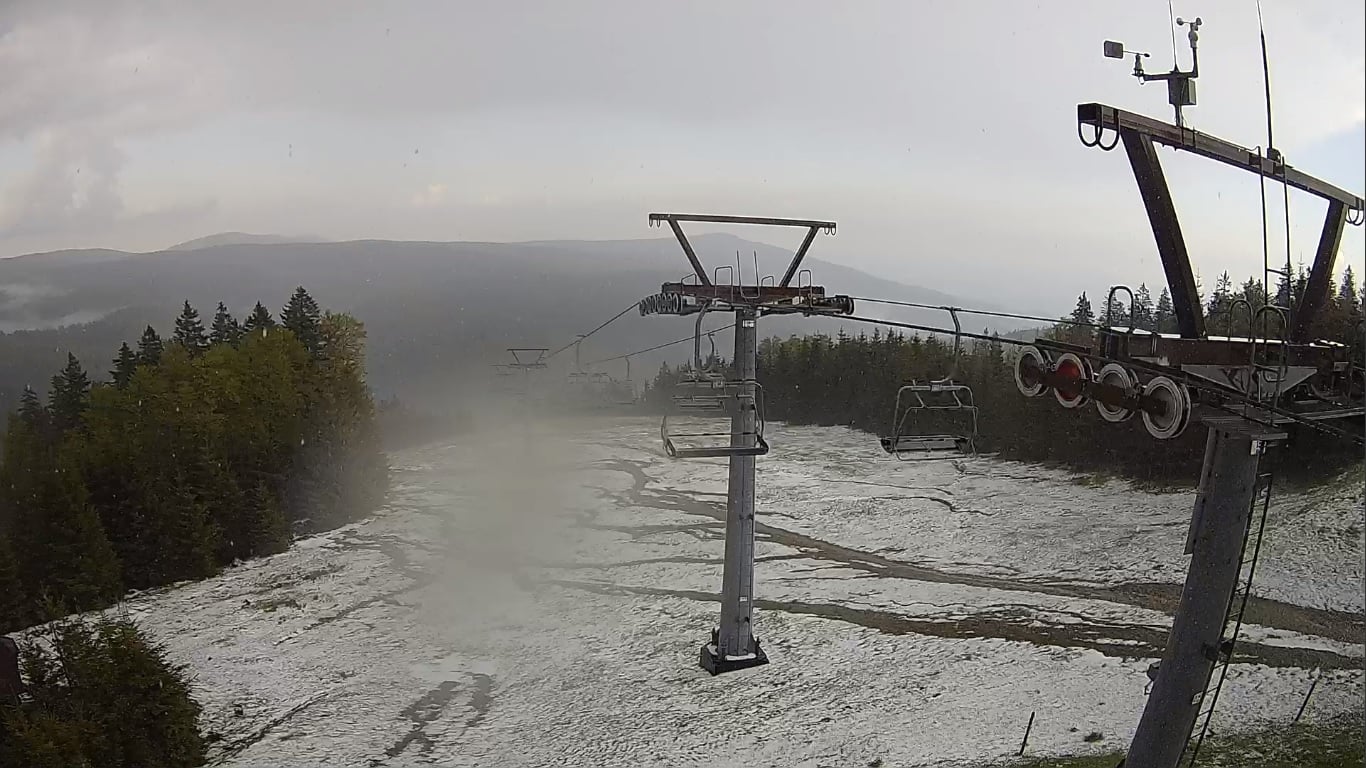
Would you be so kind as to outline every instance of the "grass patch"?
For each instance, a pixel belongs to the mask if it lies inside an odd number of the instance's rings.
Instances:
[[[1205,742],[1198,759],[1198,768],[1345,768],[1349,766],[1361,766],[1366,759],[1366,735],[1363,731],[1366,721],[1361,712],[1324,723],[1288,725],[1248,733],[1219,735]],[[1037,758],[1029,758],[994,764],[998,768],[1115,768],[1123,756],[1123,752],[1115,751],[1096,755]],[[984,765],[977,768],[991,768]]]

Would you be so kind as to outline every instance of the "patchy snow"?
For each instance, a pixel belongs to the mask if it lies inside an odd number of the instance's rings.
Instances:
[[[713,678],[697,667],[697,652],[717,618],[725,484],[724,460],[670,462],[656,446],[656,421],[621,418],[538,426],[534,438],[477,435],[396,455],[393,500],[376,518],[300,542],[290,552],[233,567],[216,578],[132,598],[125,609],[194,671],[217,764],[230,766],[855,765],[942,765],[1014,755],[1031,712],[1036,712],[1030,753],[1094,751],[1126,744],[1144,704],[1145,670],[1161,649],[1186,566],[1182,551],[1192,494],[1150,494],[1117,482],[1083,485],[1066,473],[992,460],[904,464],[886,458],[872,437],[843,429],[770,427],[773,452],[758,461],[757,628],[771,664]],[[1258,595],[1272,599],[1250,623],[1220,699],[1216,726],[1288,721],[1299,707],[1315,666],[1323,673],[1305,717],[1325,717],[1361,705],[1361,624],[1334,611],[1361,609],[1361,490],[1339,485],[1285,497],[1273,505]],[[1105,734],[1099,745],[1081,741],[1092,730]]]

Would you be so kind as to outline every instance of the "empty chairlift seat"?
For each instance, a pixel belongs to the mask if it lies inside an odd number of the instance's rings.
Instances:
[[[976,455],[977,411],[971,390],[967,385],[945,382],[907,383],[899,388],[895,402],[892,429],[879,440],[883,450],[899,459],[947,458],[964,455]]]
[[[762,387],[756,382],[730,381],[712,375],[688,379],[680,383],[661,422],[661,437],[667,455],[673,458],[704,458],[765,455],[770,449],[763,435]],[[732,417],[745,409],[753,409],[755,428],[751,430],[735,431]]]

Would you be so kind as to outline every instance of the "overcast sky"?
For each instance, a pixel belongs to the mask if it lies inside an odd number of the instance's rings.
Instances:
[[[1172,45],[1166,1],[724,2],[256,2],[0,2],[0,256],[77,246],[150,250],[225,229],[352,238],[455,240],[611,239],[659,236],[645,221],[648,211],[712,212],[836,219],[840,232],[819,242],[813,255],[925,286],[1041,312],[1115,282],[1161,284],[1160,263],[1124,154],[1083,148],[1075,136],[1075,104],[1097,100],[1171,120],[1162,84],[1139,85],[1129,74],[1131,64],[1100,56],[1107,37],[1151,53],[1150,72],[1170,68]],[[1361,194],[1366,83],[1361,0],[1265,0],[1277,140],[1291,164]],[[1202,17],[1199,106],[1187,112],[1191,125],[1250,147],[1266,143],[1256,11],[1253,0],[1176,0],[1176,15]],[[1241,277],[1261,270],[1261,238],[1257,179],[1207,161],[1162,151],[1197,268],[1207,289],[1223,269]],[[1293,253],[1310,262],[1324,206],[1307,195],[1291,195]],[[1339,261],[1362,271],[1363,230],[1350,228]],[[736,233],[783,245],[794,241],[787,232],[750,229]],[[1280,202],[1271,210],[1277,261],[1284,257]],[[1183,67],[1189,55],[1183,34],[1177,41]]]

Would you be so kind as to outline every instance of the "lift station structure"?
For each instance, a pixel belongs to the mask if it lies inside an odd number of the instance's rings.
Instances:
[[[755,459],[769,450],[762,429],[762,391],[756,379],[757,318],[774,314],[835,315],[853,313],[853,301],[847,296],[827,296],[823,287],[810,284],[810,271],[800,268],[805,255],[819,232],[835,233],[835,222],[742,216],[650,213],[650,225],[668,224],[694,271],[682,281],[662,284],[660,292],[639,302],[640,314],[698,315],[694,350],[700,349],[702,315],[708,312],[734,313],[733,373],[707,369],[696,350],[694,365],[670,404],[679,412],[730,419],[728,431],[688,434],[697,439],[711,439],[712,444],[676,446],[666,413],[660,429],[667,453],[674,458],[727,457],[729,466],[721,613],[720,622],[700,651],[700,665],[712,674],[766,664],[768,659],[753,631]],[[680,225],[686,222],[761,225],[806,228],[807,233],[781,278],[755,276],[755,283],[745,285],[729,264],[707,273]],[[727,273],[726,283],[718,279]]]
[[[1078,133],[1083,145],[1110,150],[1123,143],[1161,258],[1178,325],[1175,335],[1134,328],[1132,292],[1120,285],[1110,290],[1105,321],[1089,344],[1074,344],[1041,337],[1022,349],[1015,366],[1016,385],[1026,397],[1052,396],[1066,409],[1094,403],[1103,421],[1124,422],[1138,413],[1153,438],[1174,439],[1192,423],[1203,423],[1209,432],[1185,552],[1192,557],[1164,655],[1154,671],[1151,692],[1125,760],[1125,768],[1175,768],[1194,764],[1206,735],[1241,625],[1255,570],[1273,481],[1265,454],[1286,438],[1289,424],[1362,442],[1361,432],[1340,424],[1363,417],[1363,372],[1344,345],[1312,339],[1313,321],[1326,303],[1344,226],[1362,223],[1363,199],[1290,166],[1271,142],[1269,96],[1267,148],[1252,150],[1186,127],[1181,108],[1193,105],[1198,67],[1153,77],[1142,70],[1143,53],[1135,53],[1135,77],[1167,80],[1177,122],[1171,124],[1095,102],[1077,106]],[[1284,185],[1326,201],[1326,215],[1303,294],[1274,303],[1270,275],[1280,275],[1294,294],[1289,264],[1283,270],[1270,265],[1263,204],[1263,306],[1234,300],[1230,327],[1244,320],[1247,336],[1211,336],[1206,328],[1188,251],[1157,153],[1156,144],[1208,158]],[[1111,316],[1117,294],[1129,292],[1129,319]],[[1193,63],[1200,21],[1176,20],[1188,27]],[[1116,59],[1128,54],[1120,43],[1106,42],[1104,55]]]

